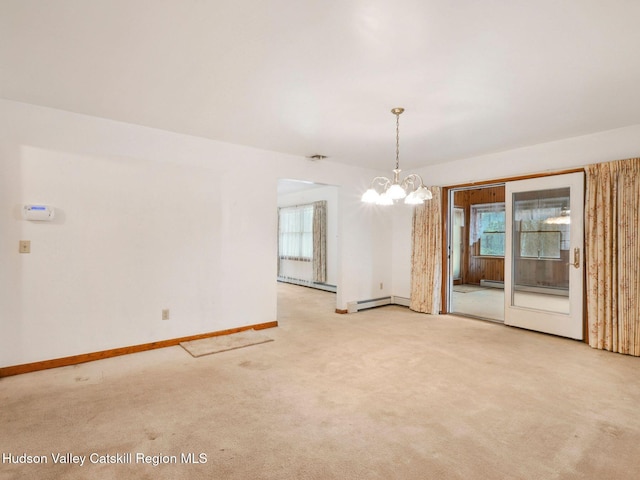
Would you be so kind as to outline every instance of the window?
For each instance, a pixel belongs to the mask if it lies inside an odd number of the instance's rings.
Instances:
[[[278,278],[287,281],[322,283],[326,282],[327,272],[327,200],[321,200],[310,204],[278,208],[278,220],[279,224],[278,233]]]
[[[570,217],[566,215],[569,199],[565,192],[566,189],[559,189],[550,193],[547,190],[546,195],[556,195],[548,198],[516,199],[514,206],[515,210],[514,220],[519,237],[519,256],[527,258],[550,259],[561,259],[561,250],[568,250],[569,244],[570,226],[568,222]],[[567,222],[562,222],[561,218],[566,218]]]
[[[484,256],[504,256],[505,248],[505,203],[492,203],[490,204],[479,204],[471,205],[471,223],[470,242],[473,247],[476,243],[476,248],[471,250],[477,255]]]
[[[300,206],[290,207],[284,207],[279,209],[279,257],[282,259],[304,261],[313,261],[313,216],[314,208],[312,204]]]
[[[520,256],[528,258],[561,258],[561,251],[560,251],[562,235],[560,231],[522,231],[520,237]]]

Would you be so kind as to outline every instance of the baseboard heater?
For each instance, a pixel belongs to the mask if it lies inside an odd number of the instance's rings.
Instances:
[[[290,278],[278,277],[278,281],[282,283],[288,283],[322,290],[335,293],[337,292],[337,286],[324,283],[314,282],[306,280],[302,280],[294,279]]]
[[[362,310],[389,305],[399,305],[408,307],[410,302],[409,298],[396,296],[384,296],[386,297],[350,302],[347,303],[347,313],[355,313]]]
[[[516,291],[522,291],[534,293],[540,293],[561,296],[569,296],[568,288],[550,287],[545,286],[525,285],[516,285],[515,288]],[[481,279],[480,284],[481,286],[502,289],[504,289],[504,282],[500,281],[490,280]]]
[[[489,287],[493,288],[504,289],[504,283],[503,281],[491,280],[481,279],[480,281],[480,285],[484,287]]]

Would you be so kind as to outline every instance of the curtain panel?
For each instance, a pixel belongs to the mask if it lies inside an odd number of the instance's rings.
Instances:
[[[430,187],[433,198],[414,208],[412,234],[412,257],[410,305],[410,309],[419,312],[439,315],[441,303],[442,265],[442,222],[441,187]]]
[[[317,283],[325,283],[327,272],[326,264],[327,222],[327,201],[318,201],[313,203],[313,281]]]
[[[640,226],[640,157],[626,160],[589,165],[585,168],[587,177],[585,220],[587,311],[590,347],[636,356],[640,356],[640,241],[638,237]]]

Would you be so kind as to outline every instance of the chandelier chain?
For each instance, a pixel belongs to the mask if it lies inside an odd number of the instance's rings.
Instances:
[[[396,113],[396,170],[400,169],[399,168],[399,119],[400,113]]]

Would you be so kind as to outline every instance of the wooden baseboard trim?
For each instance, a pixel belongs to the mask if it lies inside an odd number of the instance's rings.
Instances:
[[[337,309],[336,308],[335,313],[340,314],[347,314],[348,312],[348,310],[346,309]]]
[[[178,345],[183,342],[202,339],[212,337],[232,334],[252,329],[259,330],[277,327],[278,321],[273,321],[254,325],[251,325],[213,332],[171,339],[131,346],[84,354],[37,362],[0,368],[0,378],[10,376],[42,370],[78,364],[118,356],[161,348]]]

